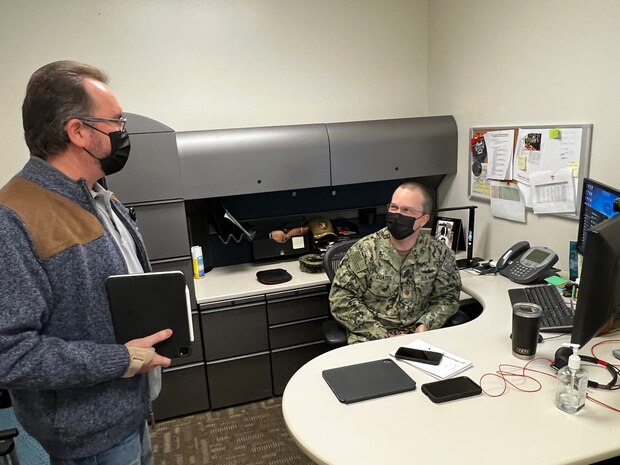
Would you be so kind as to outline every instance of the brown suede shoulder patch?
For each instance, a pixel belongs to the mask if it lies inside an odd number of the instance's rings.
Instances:
[[[71,246],[88,243],[104,235],[104,228],[97,217],[73,202],[59,194],[50,191],[29,180],[16,176],[9,181],[0,191],[0,203],[12,210],[22,219],[30,233],[34,243],[37,255],[42,259],[47,259],[65,250]]]

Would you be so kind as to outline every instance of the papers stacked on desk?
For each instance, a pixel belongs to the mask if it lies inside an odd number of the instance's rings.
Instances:
[[[452,377],[464,371],[472,366],[472,362],[426,343],[418,339],[404,346],[407,347],[422,350],[438,352],[442,353],[443,357],[439,365],[433,365],[400,359],[399,361],[405,362],[438,379],[443,379]],[[389,354],[394,358],[396,349]]]

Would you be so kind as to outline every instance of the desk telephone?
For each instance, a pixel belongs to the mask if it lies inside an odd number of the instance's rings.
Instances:
[[[557,254],[547,247],[531,247],[527,241],[522,241],[515,244],[506,251],[498,261],[496,267],[498,272],[515,282],[521,284],[526,284],[538,281],[550,275],[552,267],[558,260]]]

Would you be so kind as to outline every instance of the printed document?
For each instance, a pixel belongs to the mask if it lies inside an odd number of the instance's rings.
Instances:
[[[404,346],[407,347],[422,350],[438,352],[442,353],[443,357],[439,365],[433,365],[400,359],[398,360],[409,364],[438,379],[442,379],[449,378],[464,371],[473,365],[471,361],[462,358],[426,343],[418,339]],[[389,354],[394,358],[397,348]]]

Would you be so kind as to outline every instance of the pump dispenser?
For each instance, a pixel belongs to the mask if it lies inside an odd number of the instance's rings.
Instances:
[[[577,412],[584,407],[586,398],[588,377],[586,371],[581,368],[581,360],[577,352],[579,345],[577,344],[564,343],[563,346],[568,347],[572,347],[573,353],[569,358],[568,365],[560,369],[557,376],[556,405],[559,409],[572,414]]]

